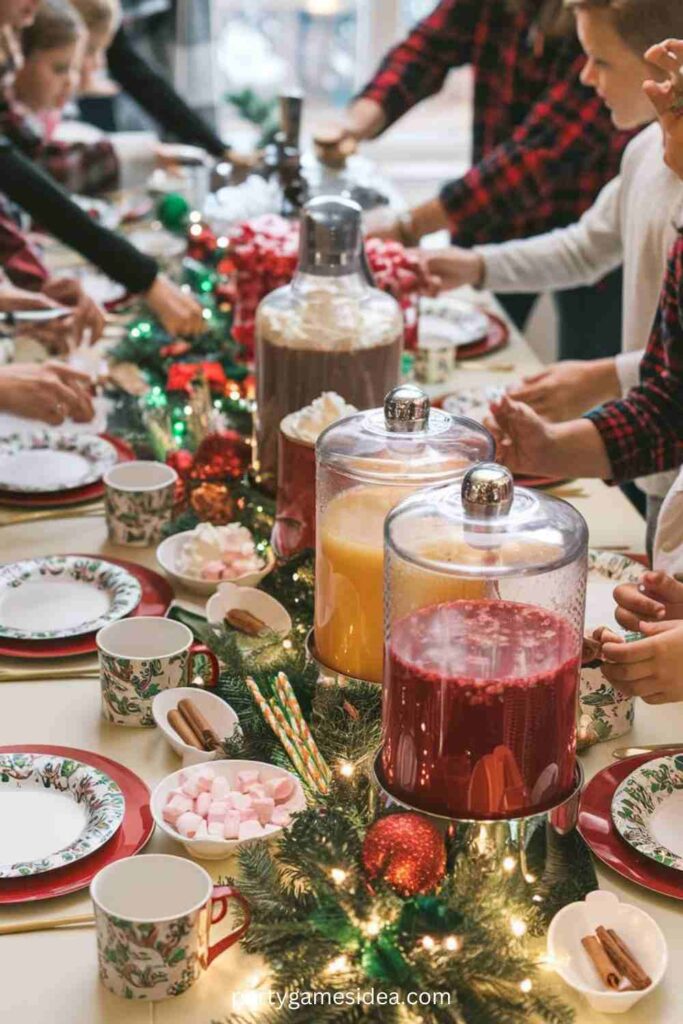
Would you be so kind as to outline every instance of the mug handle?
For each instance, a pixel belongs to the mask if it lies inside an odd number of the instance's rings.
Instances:
[[[220,669],[218,660],[216,656],[207,646],[197,643],[193,643],[190,649],[190,662],[191,678],[200,673],[195,672],[194,665],[194,660],[199,654],[209,659],[211,671],[209,680],[205,682],[207,687],[213,687],[217,684],[220,673]]]
[[[210,921],[211,925],[219,923],[226,915],[228,911],[228,900],[233,897],[243,910],[244,916],[244,921],[242,925],[225,937],[209,947],[208,953],[207,966],[217,957],[237,942],[246,934],[251,922],[251,913],[249,904],[239,891],[231,886],[215,886],[212,893],[210,913],[211,917]]]

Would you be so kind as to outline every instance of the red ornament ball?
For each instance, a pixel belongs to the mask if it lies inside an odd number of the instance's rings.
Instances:
[[[443,836],[429,820],[416,813],[408,812],[391,815],[377,820],[368,830],[362,847],[362,861],[367,877],[371,880],[382,878],[401,896],[409,897],[430,892],[443,880],[446,868],[446,852]]]
[[[235,517],[235,502],[229,490],[225,485],[208,483],[203,483],[193,489],[190,498],[190,506],[197,516],[204,522],[210,522],[216,525],[225,525],[233,521]]]
[[[207,435],[196,450],[190,475],[193,480],[222,482],[236,480],[242,477],[250,465],[251,457],[251,447],[237,431],[227,430],[218,433]]]

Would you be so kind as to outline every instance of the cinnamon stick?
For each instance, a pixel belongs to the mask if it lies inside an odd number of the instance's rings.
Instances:
[[[182,715],[199,737],[203,745],[204,751],[211,751],[217,749],[220,745],[220,740],[210,724],[203,714],[191,699],[185,698],[178,702],[178,709]]]
[[[615,931],[599,926],[596,930],[596,934],[609,957],[617,968],[627,979],[636,990],[641,990],[650,986],[652,982],[650,978]]]
[[[612,990],[618,991],[621,979],[613,962],[607,954],[600,941],[592,934],[581,939],[582,944],[593,964],[598,975],[605,986]]]
[[[191,726],[176,708],[167,713],[167,721],[183,742],[200,750],[204,750],[203,744],[200,738],[194,731]]]
[[[263,621],[249,612],[243,609],[230,609],[225,616],[225,620],[234,628],[250,636],[258,636],[267,631],[267,626]]]

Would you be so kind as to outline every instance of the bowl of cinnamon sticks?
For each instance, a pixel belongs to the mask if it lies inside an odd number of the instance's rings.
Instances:
[[[665,973],[668,961],[668,951],[665,937],[652,917],[636,906],[620,902],[614,893],[598,890],[587,895],[584,901],[572,903],[562,909],[551,921],[547,938],[550,964],[567,984],[584,995],[592,1008],[598,1012],[616,1014],[626,1012],[656,988]]]
[[[223,741],[232,736],[238,723],[238,716],[229,704],[209,691],[196,687],[177,687],[161,691],[152,701],[152,713],[156,723],[173,749],[185,761],[195,762],[224,756],[222,749]]]

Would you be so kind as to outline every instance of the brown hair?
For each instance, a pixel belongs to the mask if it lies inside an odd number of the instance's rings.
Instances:
[[[680,0],[564,0],[566,8],[574,11],[579,10],[601,9],[609,12],[615,28],[622,40],[641,56],[653,45],[671,37],[679,37],[683,30],[683,15],[681,11]]]
[[[570,11],[566,8],[564,0],[542,0],[535,21],[536,28],[544,35],[551,38],[559,38],[567,36],[573,36],[575,32],[573,21]],[[506,0],[506,7],[511,11],[515,12],[527,7],[527,0]]]
[[[121,15],[121,6],[119,0],[71,0],[72,5],[79,13],[88,31],[106,31],[119,22]]]
[[[84,30],[84,24],[78,13],[64,0],[42,0],[33,23],[23,30],[21,38],[23,53],[26,58],[30,57],[34,52],[55,49],[75,43]]]

